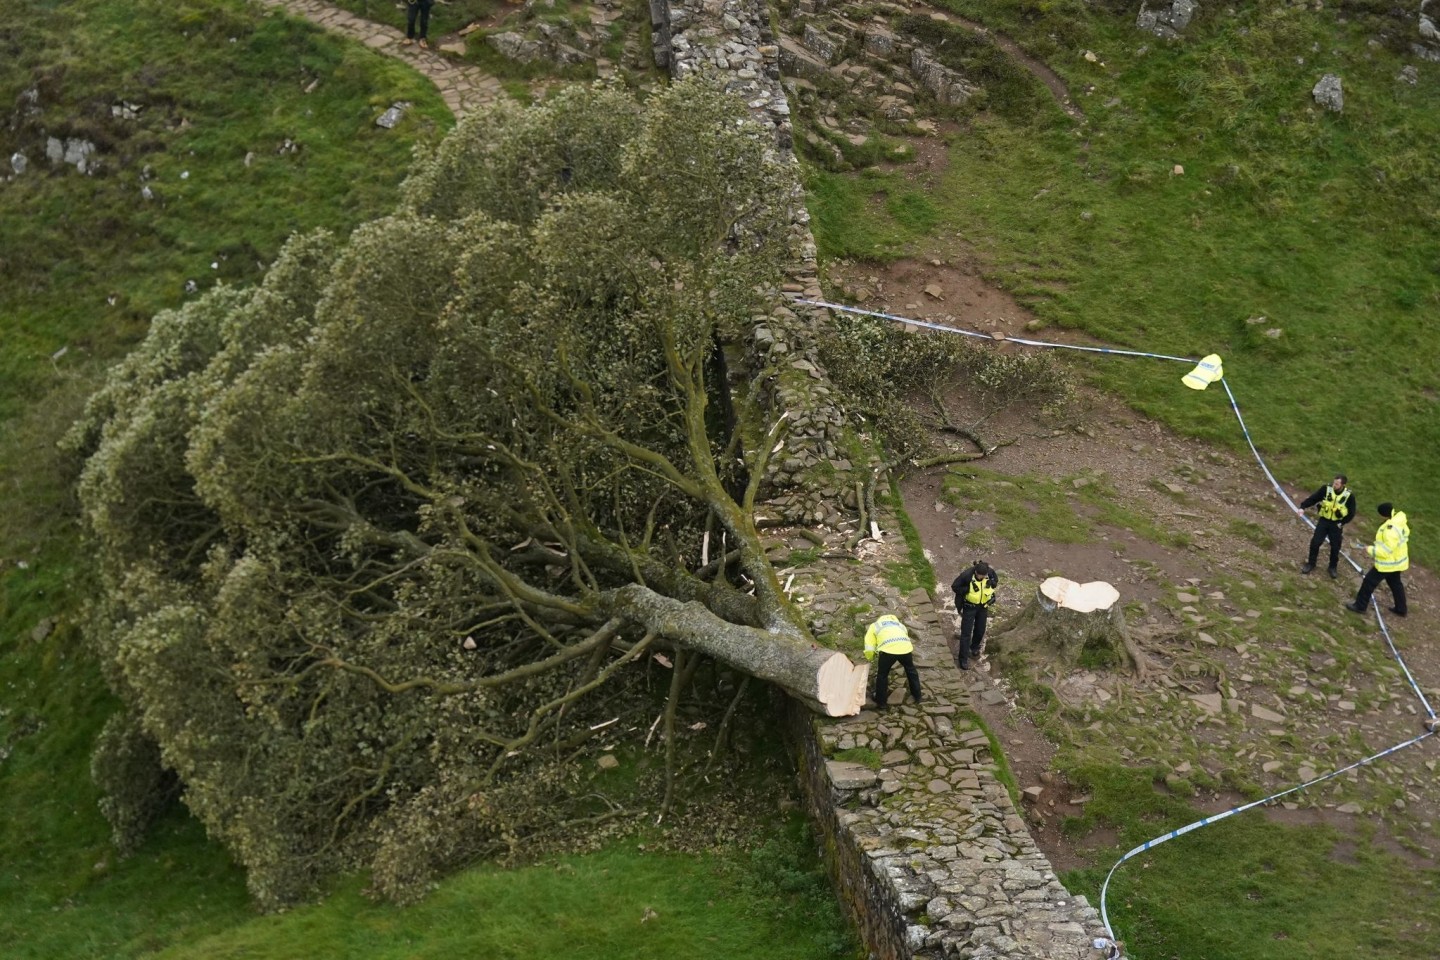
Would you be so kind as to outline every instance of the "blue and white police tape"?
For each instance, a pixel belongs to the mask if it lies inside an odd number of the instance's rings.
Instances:
[[[867,310],[825,301],[795,297],[791,302],[854,314],[879,318],[927,329],[994,342],[995,338],[985,333],[883,312]],[[1280,485],[1257,448],[1227,379],[1220,375],[1218,380],[1225,389],[1231,408],[1246,442],[1262,472],[1280,499],[1313,530],[1314,524]],[[1196,359],[1155,353],[1057,343],[1006,336],[1005,342],[1050,349],[1063,349],[1111,355],[1158,359],[1186,363],[1197,363]],[[1394,644],[1377,606],[1377,621],[1390,649],[1411,687],[1432,719],[1437,717]],[[1348,553],[1341,551],[1347,563],[1358,573],[1363,569]]]
[[[825,308],[853,314],[877,317],[928,329],[996,342],[996,338],[989,334],[921,320],[821,301],[796,298],[791,301],[800,304]],[[1049,342],[1006,336],[1003,341],[1044,348],[1064,349],[1110,355],[1140,357],[1182,362],[1190,364],[1198,363],[1197,359],[1101,347],[1095,347]]]
[[[1262,799],[1197,821],[1147,842],[1129,851],[1112,866],[1102,886],[1100,902],[1101,919],[1111,939],[1096,939],[1094,947],[1106,951],[1107,960],[1118,958],[1121,951],[1109,922],[1106,901],[1110,881],[1118,868],[1132,857],[1176,837],[1281,798],[1378,760],[1422,741],[1440,731],[1440,721],[1396,648],[1377,605],[1377,621],[1393,656],[1428,715],[1425,733],[1342,768]],[[1254,458],[1277,495],[1313,530],[1315,525],[1280,485],[1259,452],[1241,413],[1237,400],[1222,372],[1218,356],[1212,355],[1204,360],[1145,352],[1073,345],[1006,336],[1003,341],[1036,347],[1193,363],[1210,364],[1214,374],[1205,378],[1207,384],[1218,380],[1225,389],[1231,408]],[[895,321],[918,327],[990,341],[1000,339],[988,334],[881,312],[795,297],[795,303]],[[1359,573],[1362,568],[1346,551],[1343,556],[1352,569]]]
[[[1242,415],[1235,396],[1228,383],[1222,379],[1232,410],[1240,426],[1243,435],[1255,459],[1274,489],[1284,502],[1292,508],[1311,529],[1316,525],[1304,515],[1300,508],[1286,493],[1276,480],[1255,445]],[[1378,624],[1394,659],[1400,667],[1408,683],[1431,719],[1437,718],[1435,713],[1395,645],[1377,603],[1375,611]],[[1363,569],[1348,553],[1342,551],[1345,561],[1358,573]]]
[[[1278,799],[1335,777],[1421,742],[1436,734],[1432,730],[1351,764],[1262,799],[1199,820],[1153,839],[1127,852],[1110,869],[1102,886],[1100,901],[1100,912],[1103,925],[1113,940],[1114,934],[1108,918],[1106,903],[1109,883],[1118,868],[1132,857],[1177,837]]]

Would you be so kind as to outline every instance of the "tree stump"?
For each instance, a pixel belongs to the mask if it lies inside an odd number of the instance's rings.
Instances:
[[[1119,601],[1119,592],[1110,584],[1103,582],[1078,583],[1061,577],[1051,577],[1041,584],[1028,605],[1015,619],[992,634],[987,642],[991,659],[1024,662],[1041,661],[1066,667],[1084,666],[1093,667],[1123,665],[1143,675],[1144,658],[1131,640]]]

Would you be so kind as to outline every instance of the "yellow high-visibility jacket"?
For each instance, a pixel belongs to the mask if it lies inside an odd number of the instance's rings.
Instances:
[[[878,652],[896,655],[912,652],[913,646],[906,628],[897,617],[889,614],[882,616],[870,625],[866,633],[864,655],[867,660],[874,660]]]
[[[1382,573],[1408,570],[1408,546],[1409,530],[1406,515],[1401,511],[1395,511],[1392,516],[1378,529],[1374,545],[1365,549],[1373,557],[1375,569]]]

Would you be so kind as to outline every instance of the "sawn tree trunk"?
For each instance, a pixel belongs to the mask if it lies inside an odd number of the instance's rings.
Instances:
[[[732,623],[716,616],[699,602],[683,602],[666,597],[635,583],[617,590],[614,613],[638,623],[685,648],[704,653],[740,671],[779,686],[812,708],[829,716],[849,716],[858,713],[864,702],[869,669],[867,664],[854,664],[843,654],[785,633]]]
[[[1143,660],[1129,637],[1117,590],[1106,582],[1091,582],[1082,585],[1061,577],[1051,577],[1041,584],[1027,606],[1013,622],[992,633],[987,644],[991,658],[1016,662],[1043,663],[1074,667],[1084,662],[1087,666],[1124,665],[1139,672]]]

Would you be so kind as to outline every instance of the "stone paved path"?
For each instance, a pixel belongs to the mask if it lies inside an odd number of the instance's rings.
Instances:
[[[403,13],[396,10],[396,24],[380,24],[367,20],[320,0],[256,0],[264,7],[278,9],[316,24],[328,31],[353,39],[378,52],[406,62],[433,82],[456,119],[506,96],[499,80],[472,65],[457,61],[450,54],[463,53],[463,44],[452,50],[448,45],[429,50],[404,45]]]
[[[866,943],[876,956],[923,960],[1093,960],[1101,955],[1090,944],[1106,934],[1094,907],[1062,886],[1046,856],[1039,850],[1001,778],[995,748],[973,713],[974,699],[993,692],[981,673],[962,673],[954,667],[949,643],[954,631],[954,612],[942,588],[939,602],[922,587],[903,592],[887,580],[883,572],[910,564],[897,518],[882,509],[879,523],[888,532],[883,543],[869,541],[852,551],[846,532],[826,530],[823,545],[802,534],[773,542],[772,559],[817,633],[853,637],[882,612],[895,612],[910,625],[925,702],[917,706],[906,697],[902,670],[890,676],[890,711],[864,710],[854,717],[817,721],[820,754],[810,765],[823,770],[823,786],[814,792],[831,800],[832,813],[820,812],[820,822],[833,822],[839,858],[863,862],[865,916],[861,921]],[[794,555],[805,559],[799,566],[787,566]]]

